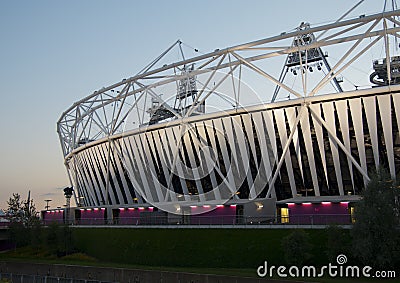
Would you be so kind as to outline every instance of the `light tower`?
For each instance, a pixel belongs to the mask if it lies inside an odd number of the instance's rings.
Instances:
[[[43,200],[46,202],[45,208],[47,211],[50,207],[49,202],[53,201],[50,199],[45,199],[47,200]]]
[[[67,187],[62,191],[64,191],[64,195],[66,199],[66,207],[65,222],[68,226],[69,225],[69,221],[70,207],[70,202],[73,192],[73,188],[71,187]]]
[[[313,47],[306,50],[298,51],[293,52],[288,54],[285,64],[282,70],[279,78],[279,82],[284,82],[286,75],[289,71],[295,76],[302,73],[308,72],[312,73],[316,69],[321,72],[324,66],[328,73],[332,71],[329,63],[326,58],[328,55],[327,53],[323,53],[321,47]],[[304,48],[308,45],[315,43],[317,40],[314,34],[312,32],[304,34],[294,37],[291,48],[292,47]],[[333,75],[332,82],[337,92],[344,92],[340,84],[342,82],[342,78],[337,78]],[[302,22],[297,29],[299,31],[303,31],[309,29],[311,24]],[[275,102],[281,87],[277,85],[274,92],[271,102]]]

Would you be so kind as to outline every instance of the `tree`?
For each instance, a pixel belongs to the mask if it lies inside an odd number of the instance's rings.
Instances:
[[[25,246],[33,242],[34,242],[35,246],[39,240],[40,236],[39,231],[41,229],[40,224],[40,220],[34,204],[32,200],[22,201],[21,196],[17,193],[13,193],[12,197],[7,201],[8,207],[6,214],[10,222],[10,234],[11,238],[17,247]]]
[[[399,219],[400,204],[399,203],[400,190],[384,168],[380,168],[370,177],[372,178],[363,192],[361,201],[356,204],[355,211],[355,223],[352,229],[352,243],[354,256],[360,260],[365,264],[380,268],[394,267],[400,254]]]
[[[13,193],[12,198],[11,196],[7,202],[8,208],[6,213],[11,223],[19,223],[26,227],[31,227],[36,224],[39,220],[38,213],[35,207],[33,200],[31,199],[24,201],[21,200],[21,196],[17,193]]]
[[[17,193],[13,193],[12,198],[11,196],[7,202],[8,208],[6,212],[7,217],[8,217],[11,222],[21,222],[23,217],[23,211],[21,202],[21,198],[19,194]]]

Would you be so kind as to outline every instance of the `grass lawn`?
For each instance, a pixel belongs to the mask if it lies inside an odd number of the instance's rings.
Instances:
[[[268,261],[268,265],[285,265],[281,243],[281,239],[293,231],[286,229],[150,229],[72,228],[74,246],[80,253],[62,257],[58,257],[50,253],[44,248],[24,247],[11,252],[0,254],[0,260],[49,263],[68,264],[111,267],[198,273],[203,274],[214,274],[249,277],[257,277],[256,270],[264,261]],[[320,266],[330,264],[326,252],[326,230],[305,230],[309,235],[312,246],[312,257],[307,265]],[[371,279],[331,278],[324,278],[292,279],[313,282],[381,282],[382,280]],[[400,280],[384,280],[388,282],[400,282]],[[347,265],[357,265],[350,260]]]

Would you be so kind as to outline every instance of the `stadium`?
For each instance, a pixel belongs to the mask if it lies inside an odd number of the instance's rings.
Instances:
[[[400,168],[399,126],[400,122],[400,60],[397,41],[400,10],[370,15],[362,15],[315,27],[303,22],[294,31],[207,53],[202,53],[178,40],[136,75],[99,90],[75,103],[60,116],[57,127],[65,164],[77,207],[68,212],[62,209],[42,211],[44,221],[65,220],[67,214],[79,224],[222,224],[283,223],[304,224],[351,223],[354,203],[358,201],[372,171],[379,166],[385,166],[394,180]],[[177,53],[181,60],[174,59]]]

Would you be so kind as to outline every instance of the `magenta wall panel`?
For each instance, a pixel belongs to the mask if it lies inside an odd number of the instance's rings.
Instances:
[[[126,209],[120,209],[119,215],[118,224],[125,225],[136,225],[140,223],[140,210],[136,208],[134,209],[130,208]]]
[[[95,209],[82,209],[81,212],[81,218],[79,224],[84,225],[100,225],[105,224],[104,216],[105,210],[103,209],[97,208]]]
[[[348,210],[348,203],[335,203],[327,202],[325,203],[314,203],[292,204],[288,204],[289,212],[289,223],[292,224],[351,224],[351,219],[350,214]]]
[[[236,206],[229,206],[217,207],[211,210],[207,207],[199,207],[191,207],[191,224],[229,224],[235,224],[236,220]]]
[[[43,212],[43,223],[46,225],[48,225],[52,223],[53,222],[60,223],[58,224],[64,223],[64,211],[62,210],[53,210],[51,211],[47,211]]]

